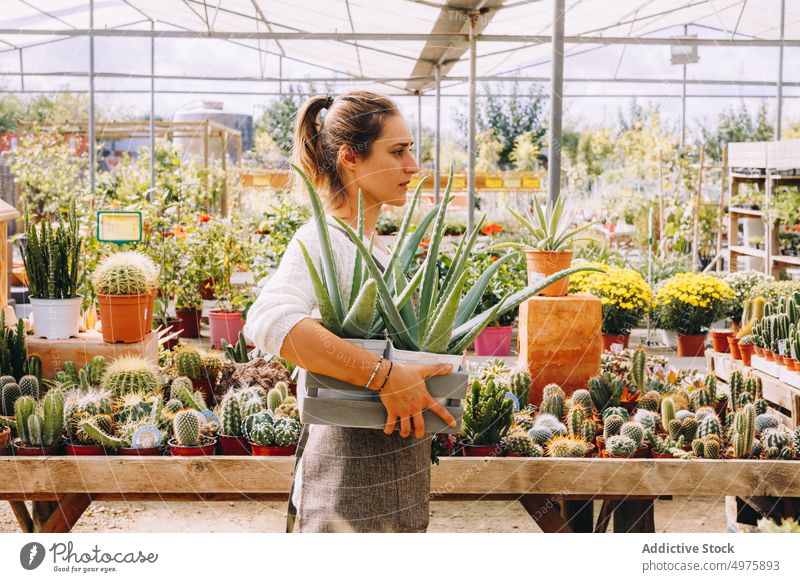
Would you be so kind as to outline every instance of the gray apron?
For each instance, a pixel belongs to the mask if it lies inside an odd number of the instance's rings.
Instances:
[[[419,440],[412,435],[407,438],[400,437],[397,430],[389,436],[381,430],[319,425],[303,425],[297,449],[297,458],[287,513],[287,533],[293,532],[296,521],[299,532],[425,532],[428,526],[429,512],[431,434]],[[301,472],[298,485],[297,470]]]

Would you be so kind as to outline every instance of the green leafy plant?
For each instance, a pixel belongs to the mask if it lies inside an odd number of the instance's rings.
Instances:
[[[495,384],[494,379],[491,378],[483,382],[479,379],[474,379],[464,403],[464,411],[462,429],[462,434],[468,443],[472,445],[498,445],[508,432],[512,424],[513,412],[513,402],[504,396],[506,389],[505,384]]]

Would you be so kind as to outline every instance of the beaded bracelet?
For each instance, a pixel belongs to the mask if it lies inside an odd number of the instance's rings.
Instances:
[[[374,368],[370,377],[364,387],[369,390],[369,386],[375,377],[380,366],[380,365],[384,359],[381,355]]]
[[[388,380],[393,368],[393,362],[389,360],[390,366],[390,367],[384,380],[378,391],[379,392],[382,390]]]

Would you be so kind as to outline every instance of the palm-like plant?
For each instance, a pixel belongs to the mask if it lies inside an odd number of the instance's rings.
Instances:
[[[564,251],[569,249],[574,242],[581,240],[585,240],[590,237],[578,236],[600,221],[594,221],[577,228],[570,228],[575,214],[566,215],[564,198],[559,197],[554,204],[551,200],[544,206],[534,197],[535,222],[521,215],[512,209],[510,211],[513,215],[528,232],[530,237],[530,244],[511,242],[500,243],[489,248],[493,249],[514,248],[526,251]]]

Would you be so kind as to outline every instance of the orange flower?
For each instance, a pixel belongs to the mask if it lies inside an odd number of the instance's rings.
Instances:
[[[211,219],[210,215],[204,212],[199,215],[199,222],[204,223],[208,223]]]
[[[489,223],[480,230],[481,234],[486,235],[492,235],[502,231],[504,229],[501,225],[494,223]]]
[[[428,236],[428,238],[423,238],[421,242],[420,243],[420,248],[427,248],[429,245],[431,240]]]

